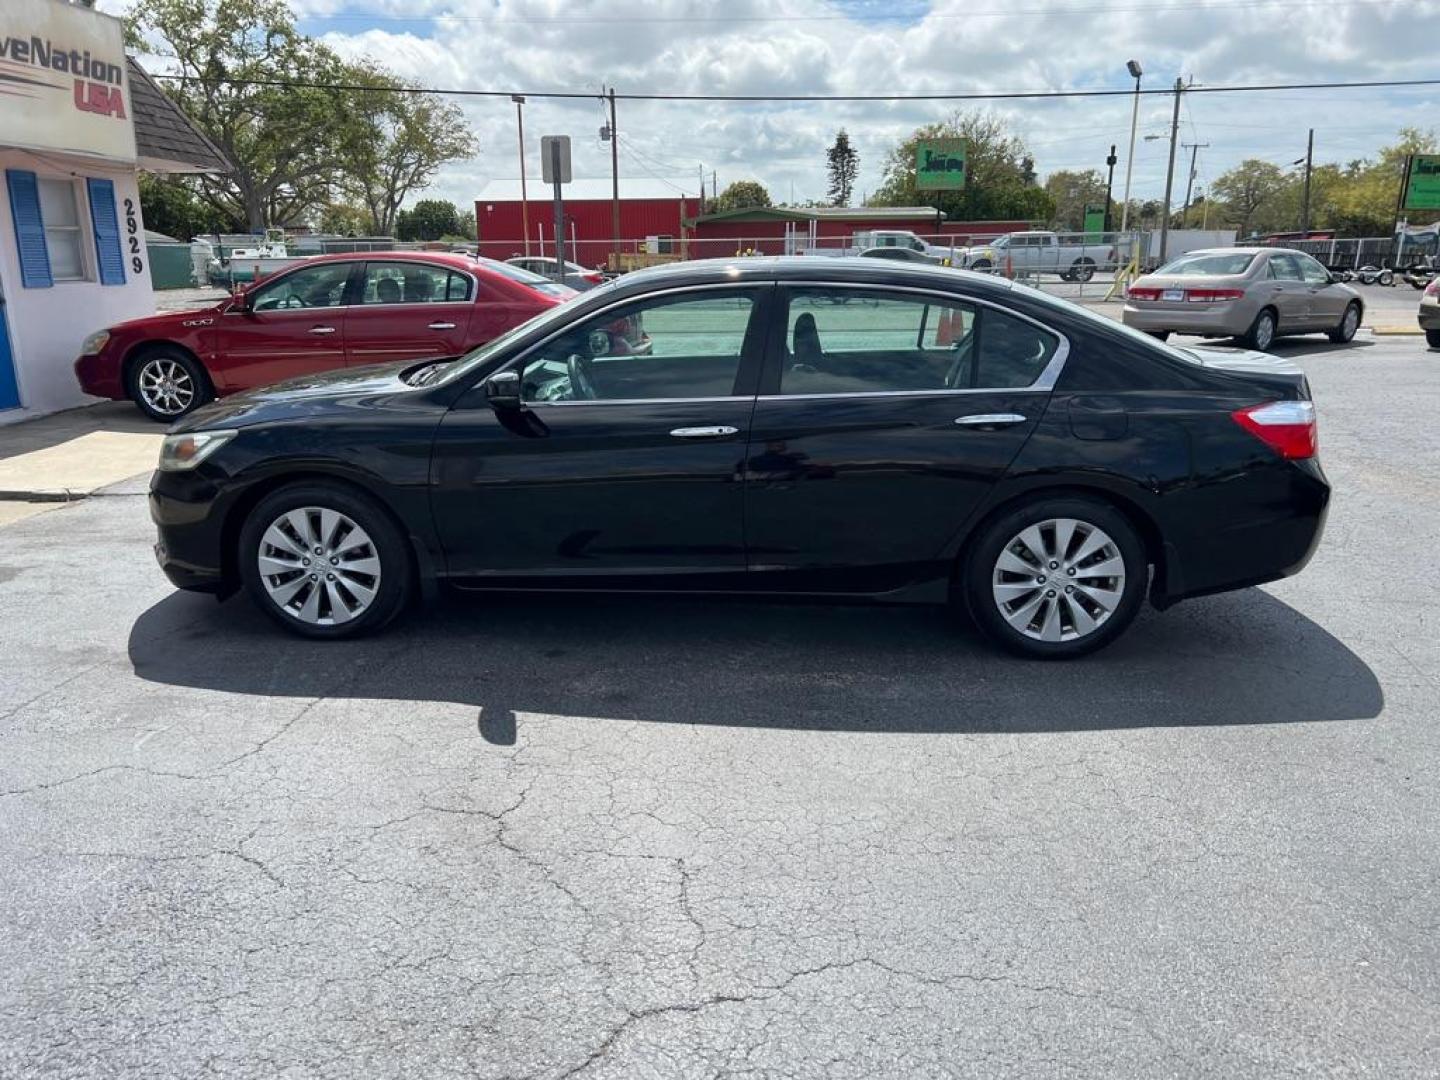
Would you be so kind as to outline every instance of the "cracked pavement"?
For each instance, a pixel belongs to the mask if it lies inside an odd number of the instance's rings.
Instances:
[[[344,645],[285,638],[247,604],[173,593],[152,563],[142,481],[0,530],[0,1077],[857,1077],[1425,1076],[1440,1073],[1439,830],[1440,580],[1425,572],[1440,525],[1440,355],[1405,337],[1284,347],[1309,369],[1322,417],[1322,455],[1337,491],[1326,541],[1311,568],[1292,581],[1148,613],[1119,645],[1080,664],[1036,665],[994,655],[938,611],[702,601],[540,598],[442,602],[375,639]]]

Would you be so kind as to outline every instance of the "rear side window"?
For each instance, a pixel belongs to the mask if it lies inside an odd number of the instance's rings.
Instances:
[[[1059,348],[1059,337],[1030,322],[996,309],[955,300],[860,290],[815,288],[794,290],[790,297],[778,392],[785,395],[867,393],[1024,388],[1036,382]]]
[[[1286,255],[1277,255],[1271,257],[1269,264],[1269,276],[1277,280],[1302,281],[1303,277],[1298,261],[1294,256]]]
[[[470,296],[470,283],[468,278],[447,268],[423,263],[405,262],[386,263],[372,262],[367,264],[365,278],[359,303],[366,305],[433,303],[468,300]]]

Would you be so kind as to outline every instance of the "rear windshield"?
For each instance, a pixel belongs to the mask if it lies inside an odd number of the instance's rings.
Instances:
[[[1160,268],[1156,273],[1196,276],[1224,276],[1245,274],[1256,256],[1252,254],[1240,253],[1221,253],[1219,254],[1198,254],[1182,256]]]

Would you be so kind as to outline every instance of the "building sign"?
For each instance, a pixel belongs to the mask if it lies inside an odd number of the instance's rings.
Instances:
[[[1106,209],[1104,205],[1096,204],[1087,204],[1084,209],[1084,232],[1089,233],[1103,233],[1106,228]]]
[[[57,0],[4,0],[0,5],[0,146],[66,153],[130,162],[137,160],[121,24],[117,19]]]
[[[1403,209],[1409,211],[1440,210],[1440,155],[1411,155],[1409,162]]]
[[[916,189],[922,191],[962,190],[966,183],[968,140],[961,138],[920,139],[916,145]]]

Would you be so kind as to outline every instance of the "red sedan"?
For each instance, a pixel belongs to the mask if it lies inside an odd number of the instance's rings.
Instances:
[[[119,400],[130,399],[155,420],[171,422],[214,397],[332,368],[461,355],[576,294],[572,289],[505,263],[453,254],[397,251],[319,256],[287,268],[213,307],[131,320],[92,334],[74,367],[81,387],[87,394]]]

